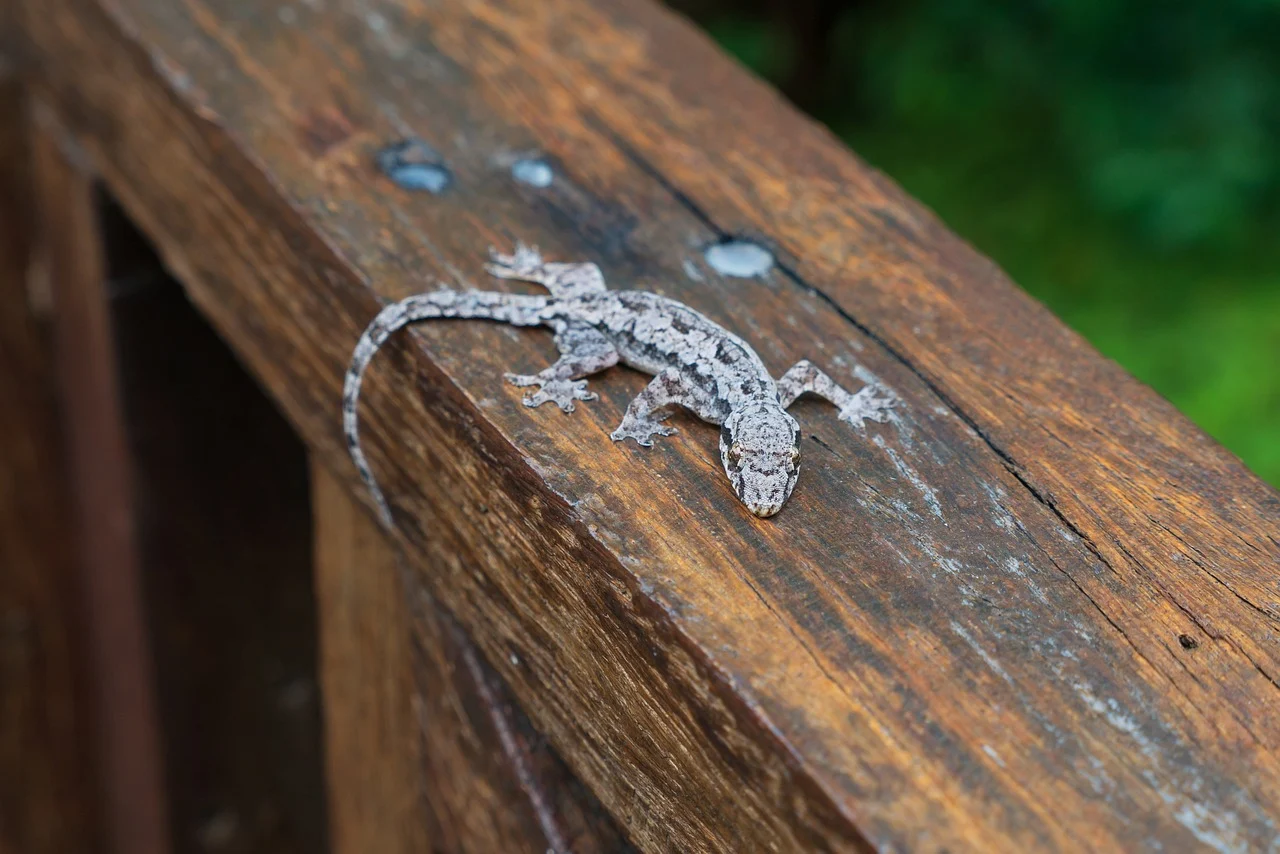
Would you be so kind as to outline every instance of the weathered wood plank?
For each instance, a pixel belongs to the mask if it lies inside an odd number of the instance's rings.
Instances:
[[[478,324],[438,325],[408,336],[374,365],[364,409],[369,451],[397,511],[397,544],[427,586],[460,620],[554,744],[642,847],[651,850],[883,849],[1244,850],[1272,845],[1280,796],[1276,579],[1280,499],[1219,447],[1085,345],[922,211],[662,10],[641,3],[276,3],[53,0],[27,19],[46,90],[204,310],[271,391],[325,465],[347,472],[337,426],[338,380],[357,333],[383,299],[424,289],[428,276],[482,283],[482,249],[518,236],[561,258],[599,260],[614,285],[656,288],[691,304],[750,339],[775,371],[810,356],[847,383],[879,381],[902,398],[898,422],[857,436],[818,404],[797,411],[808,434],[805,469],[791,505],[773,521],[746,517],[714,466],[714,432],[687,420],[682,435],[647,453],[606,438],[642,379],[619,370],[592,383],[603,399],[572,415],[523,408],[499,373],[545,362],[548,340]],[[376,150],[411,133],[438,149],[454,180],[441,195],[395,189],[373,169]],[[720,276],[702,250],[731,232],[758,235],[781,261],[756,279]],[[512,179],[511,162],[531,152],[546,159],[555,179],[542,189]]]
[[[323,667],[329,777],[335,852],[475,852],[621,854],[632,850],[608,816],[514,706],[508,692],[455,622],[422,590],[406,595],[400,562],[375,523],[324,468],[313,466],[316,537],[316,580],[321,610]]]
[[[55,375],[48,317],[38,317],[28,298],[27,279],[35,235],[30,219],[31,195],[26,127],[19,84],[12,78],[0,82],[0,851],[30,854],[75,854],[94,850],[98,839],[90,785],[91,770],[84,677],[79,657],[82,652],[74,541],[66,535],[72,523],[57,416]]]
[[[426,854],[435,831],[424,822],[426,781],[422,738],[416,719],[412,641],[408,603],[402,589],[395,556],[377,528],[336,479],[319,465],[311,466],[315,580],[319,627],[320,685],[322,691],[332,847],[335,854],[376,851],[392,854]]]
[[[152,668],[142,608],[127,447],[125,443],[105,289],[105,270],[97,225],[92,178],[84,157],[45,109],[36,109],[31,136],[33,195],[41,265],[47,272],[52,298],[57,374],[73,504],[68,529],[77,546],[77,589],[83,613],[95,759],[106,846],[109,850],[157,854],[168,850],[167,823],[152,685]]]

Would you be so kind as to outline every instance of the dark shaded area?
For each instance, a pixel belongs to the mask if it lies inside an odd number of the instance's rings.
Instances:
[[[319,852],[327,849],[319,702],[316,684],[316,618],[311,579],[311,537],[306,453],[291,429],[163,270],[147,245],[110,201],[103,199],[103,225],[112,279],[110,290],[134,478],[151,644],[155,657],[175,852]]]

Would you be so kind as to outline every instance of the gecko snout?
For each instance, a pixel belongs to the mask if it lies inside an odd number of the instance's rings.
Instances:
[[[762,518],[772,516],[780,510],[794,488],[798,475],[800,456],[799,443],[800,431],[794,419],[775,401],[755,401],[730,414],[722,426],[720,448],[725,471],[736,494],[751,513]]]

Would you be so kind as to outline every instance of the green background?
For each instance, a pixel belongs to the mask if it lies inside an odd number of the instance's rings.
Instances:
[[[829,56],[818,79],[796,82],[796,55],[813,48],[784,7],[712,3],[686,8],[730,53],[786,91],[866,159],[890,175],[1102,351],[1162,394],[1274,485],[1280,485],[1280,124],[1280,1],[1154,2],[1083,0],[1009,3],[974,0],[922,0],[915,2],[825,3],[832,22],[820,31]],[[795,0],[809,11],[824,0]]]

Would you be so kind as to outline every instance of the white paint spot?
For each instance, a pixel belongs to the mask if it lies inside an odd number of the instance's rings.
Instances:
[[[693,261],[689,259],[685,259],[682,263],[683,269],[687,277],[692,280],[700,282],[705,280],[703,276]]]
[[[365,16],[366,24],[372,32],[383,34],[387,32],[389,28],[389,23],[386,18],[382,14],[375,12],[370,12]]]
[[[1142,776],[1166,805],[1174,809],[1173,817],[1206,846],[1225,854],[1243,854],[1249,850],[1248,842],[1243,837],[1240,817],[1236,814],[1206,807],[1196,797],[1202,785],[1198,778],[1187,779],[1181,773],[1172,780],[1162,767],[1164,758],[1163,751],[1146,733],[1140,723],[1113,698],[1102,699],[1096,696],[1088,684],[1077,682],[1072,686],[1090,710],[1101,716],[1113,727],[1133,739],[1142,753],[1152,764],[1152,769],[1142,771]],[[1273,823],[1267,819],[1266,825],[1272,829]],[[1180,788],[1173,789],[1171,782]]]
[[[926,505],[934,516],[945,521],[940,503],[934,490],[926,484],[917,472],[907,464],[897,452],[888,446],[883,437],[877,435],[872,437],[873,443],[887,454],[900,474],[905,478],[921,493]]]
[[[746,240],[734,239],[712,245],[705,250],[705,257],[710,266],[722,275],[739,278],[754,278],[765,274],[772,268],[774,261],[773,254],[759,244]]]
[[[964,640],[979,656],[986,663],[988,667],[1010,685],[1014,687],[1014,682],[1008,673],[993,656],[983,649],[967,630],[957,622],[953,621],[950,624],[952,631]]]
[[[554,172],[551,166],[544,160],[535,158],[525,158],[517,161],[512,165],[511,170],[512,175],[517,181],[536,188],[545,188],[551,185],[554,179]]]
[[[291,26],[297,22],[297,14],[296,10],[289,6],[281,6],[277,12],[280,22],[287,26]]]
[[[1006,764],[993,747],[988,744],[984,744],[981,749],[995,762],[1002,768],[1006,768]]]
[[[998,485],[981,482],[981,487],[989,498],[992,509],[992,519],[996,526],[1003,530],[1012,532],[1016,526],[1016,521],[1003,505],[1002,499],[1006,497],[1005,491]]]

